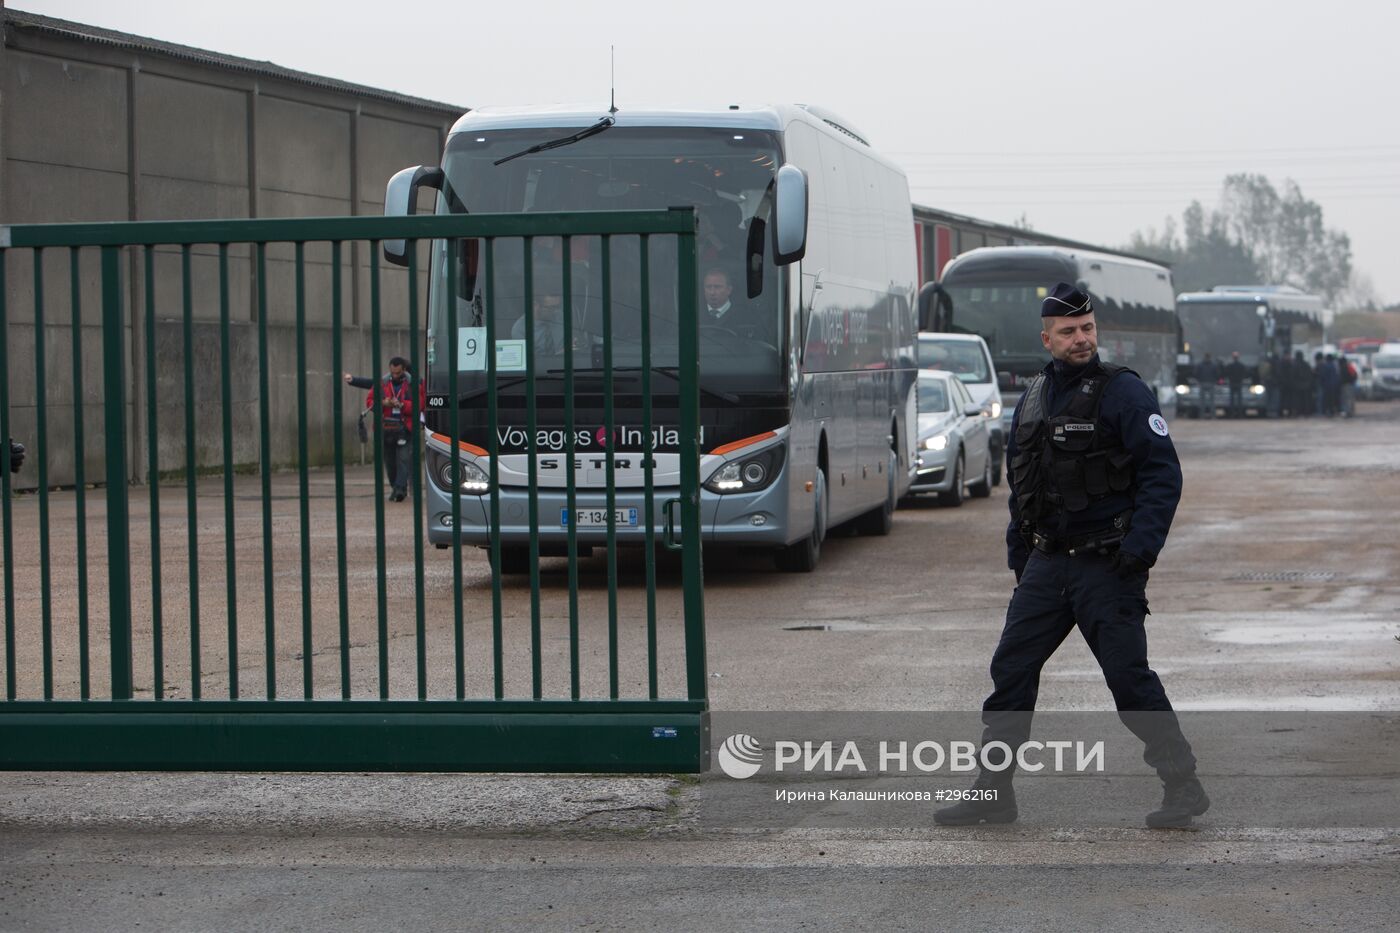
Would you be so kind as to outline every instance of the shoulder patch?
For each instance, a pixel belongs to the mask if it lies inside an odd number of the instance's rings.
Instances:
[[[1155,433],[1164,437],[1168,435],[1168,426],[1163,416],[1159,414],[1151,414],[1148,419],[1148,427]]]

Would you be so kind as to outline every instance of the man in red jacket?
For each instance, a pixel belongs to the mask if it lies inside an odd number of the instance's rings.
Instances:
[[[387,479],[392,488],[390,501],[403,501],[406,497],[412,463],[412,427],[414,410],[411,385],[406,369],[407,363],[403,357],[395,356],[389,361],[389,371],[382,379],[377,389],[371,389],[366,398],[366,408],[374,408],[377,390],[382,404],[384,460]]]

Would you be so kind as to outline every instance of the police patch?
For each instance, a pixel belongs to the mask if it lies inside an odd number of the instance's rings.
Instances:
[[[1168,425],[1164,418],[1159,414],[1152,414],[1148,420],[1148,425],[1153,432],[1164,437],[1168,435]]]

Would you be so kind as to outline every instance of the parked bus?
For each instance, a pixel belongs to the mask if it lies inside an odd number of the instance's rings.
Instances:
[[[1132,368],[1156,393],[1163,410],[1175,410],[1175,364],[1180,338],[1170,271],[1161,265],[1129,257],[1065,247],[979,247],[949,261],[937,286],[921,293],[921,314],[931,329],[979,335],[989,344],[1004,399],[1003,424],[1008,431],[1015,406],[1026,384],[1050,360],[1040,341],[1039,307],[1057,282],[1067,282],[1089,295],[1095,309],[1101,358]]]
[[[1311,364],[1313,352],[1323,341],[1323,299],[1288,286],[1218,286],[1207,292],[1183,293],[1176,298],[1182,329],[1182,363],[1178,372],[1178,409],[1196,415],[1201,414],[1200,390],[1194,371],[1208,352],[1223,370],[1236,351],[1249,371],[1243,398],[1244,409],[1262,415],[1271,409],[1267,388],[1260,376],[1259,364],[1272,353],[1287,357],[1300,349]]]
[[[441,167],[404,169],[388,186],[386,214],[408,213],[418,186],[437,187],[437,213],[603,211],[694,206],[699,217],[701,469],[704,541],[774,549],[780,568],[807,572],[816,566],[827,529],[849,520],[868,533],[888,533],[895,505],[910,483],[916,437],[915,264],[911,209],[905,176],[844,122],[812,107],[778,107],[708,112],[621,112],[599,119],[596,112],[480,109],[462,116],[448,137]],[[641,372],[640,238],[613,236],[609,258],[616,437],[605,438],[601,364],[602,243],[577,236],[567,257],[559,241],[536,238],[533,246],[539,529],[543,554],[563,554],[567,538],[563,447],[569,430],[577,443],[578,540],[583,549],[606,540],[605,477],[603,448],[614,451],[618,543],[644,543],[642,455],[654,460],[656,515],[678,485],[676,248],[674,237],[649,238],[651,374]],[[431,255],[427,361],[428,537],[436,545],[452,541],[446,314],[448,276],[454,276],[461,332],[459,367],[460,441],[489,451],[483,316],[493,312],[497,344],[502,570],[527,570],[529,527],[522,517],[529,494],[523,348],[523,240],[497,240],[489,305],[479,244],[436,242]],[[539,323],[555,311],[565,263],[570,271],[576,419],[564,424],[562,348]],[[489,544],[487,489],[480,481],[464,485],[461,534],[469,544]],[[646,377],[653,397],[653,437],[642,438],[640,407]],[[803,247],[779,256],[779,234],[799,221]],[[466,454],[468,479],[488,476],[488,459]],[[718,319],[705,310],[712,297],[729,309]]]

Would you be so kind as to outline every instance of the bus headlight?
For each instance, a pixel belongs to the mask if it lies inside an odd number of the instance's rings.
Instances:
[[[727,462],[714,472],[704,484],[705,489],[718,494],[747,493],[759,491],[771,485],[781,468],[785,454],[785,445],[778,444],[751,456]]]
[[[922,446],[926,449],[932,451],[940,451],[945,449],[948,444],[948,438],[947,434],[940,434],[929,438],[924,441]]]
[[[1250,393],[1257,396],[1265,394],[1265,386],[1261,384],[1254,384],[1250,386]]]
[[[470,495],[483,495],[490,491],[490,476],[474,462],[463,457],[456,465],[460,481],[460,492]],[[429,459],[429,475],[435,484],[444,492],[451,493],[454,487],[453,479],[454,465],[450,457],[438,451],[429,449],[428,453]]]

